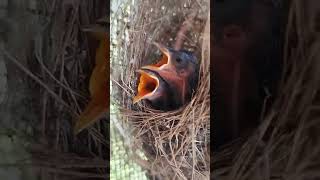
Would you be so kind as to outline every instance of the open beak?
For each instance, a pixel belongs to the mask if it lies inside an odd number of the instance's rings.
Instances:
[[[133,104],[134,104],[146,98],[151,97],[154,95],[160,85],[159,78],[154,75],[147,72],[143,70],[138,70],[137,72],[141,74],[140,77],[138,87],[138,91],[137,95],[133,98]]]
[[[152,66],[159,67],[159,68],[164,65],[170,64],[171,58],[171,54],[169,50],[164,46],[161,44],[154,42],[153,44],[158,47],[163,54],[162,59],[161,57],[160,61],[153,65],[149,65]]]
[[[161,44],[157,43],[154,43],[160,50],[163,54],[162,59],[155,64],[151,65],[144,66],[140,69],[143,69],[150,70],[155,72],[160,75],[163,79],[174,87],[179,88],[176,90],[182,89],[183,83],[182,77],[178,76],[176,68],[172,63],[172,52],[170,52],[170,50]]]
[[[174,58],[179,55],[184,52],[176,52],[158,43],[154,43],[160,50],[163,55],[161,59],[155,64],[143,66],[139,71],[141,75],[140,78],[140,82],[138,86],[138,94],[134,97],[133,104],[143,99],[152,99],[154,100],[158,98],[161,99],[161,97],[159,96],[166,97],[166,92],[170,94],[170,98],[166,101],[177,104],[184,104],[186,100],[191,94],[192,90],[190,83],[190,76],[197,73],[193,73],[192,64],[188,63],[188,64],[183,70],[181,67]],[[184,60],[192,60],[187,54],[183,54],[182,58],[188,58]],[[179,54],[174,54],[176,53],[181,53]],[[178,67],[180,68],[178,72]]]

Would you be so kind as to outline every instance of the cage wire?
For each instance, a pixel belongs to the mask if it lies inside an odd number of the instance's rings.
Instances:
[[[123,137],[119,131],[116,126],[116,124],[118,120],[113,118],[110,122],[110,127],[111,131],[110,134],[111,146],[110,173],[110,179],[113,180],[147,180],[147,177],[144,170],[130,158],[131,150],[127,146]]]

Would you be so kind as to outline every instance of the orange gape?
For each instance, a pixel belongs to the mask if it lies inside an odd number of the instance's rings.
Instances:
[[[74,129],[75,134],[79,133],[82,130],[86,128],[101,118],[105,113],[109,111],[109,82],[108,78],[109,70],[109,39],[107,33],[95,32],[94,36],[99,42],[99,46],[96,51],[95,60],[95,66],[91,75],[89,84],[89,88],[91,99],[87,106],[81,114],[75,125],[75,131]]]

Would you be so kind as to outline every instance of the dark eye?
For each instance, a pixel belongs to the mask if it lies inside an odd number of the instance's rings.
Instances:
[[[177,58],[176,61],[179,63],[182,61],[181,58]]]

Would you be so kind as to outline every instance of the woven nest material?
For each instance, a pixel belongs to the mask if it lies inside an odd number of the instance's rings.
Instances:
[[[143,0],[145,1],[135,1],[133,12],[129,17],[130,21],[127,25],[127,34],[124,32],[118,34],[120,38],[123,34],[128,36],[128,41],[124,42],[123,51],[119,53],[123,62],[121,71],[116,72],[117,64],[111,65],[113,73],[113,85],[121,87],[115,95],[121,108],[121,117],[125,124],[129,125],[129,129],[133,130],[132,134],[135,138],[132,141],[132,149],[140,148],[148,160],[136,157],[137,162],[149,171],[151,176],[163,179],[209,179],[209,146],[210,102],[210,76],[209,72],[210,64],[209,56],[210,48],[209,42],[210,37],[209,20],[209,1],[202,0],[193,2],[185,1],[171,1],[167,0],[159,1]],[[136,72],[141,66],[155,62],[160,54],[156,47],[152,45],[152,42],[158,42],[173,48],[177,35],[186,20],[191,14],[195,14],[191,29],[185,33],[185,39],[182,48],[193,51],[201,63],[200,68],[200,82],[191,102],[178,110],[169,112],[161,112],[147,108],[142,102],[135,106],[132,105],[132,99],[136,92],[138,75]]]
[[[320,141],[319,137],[320,123],[320,74],[320,61],[319,20],[318,22],[320,8],[316,0],[311,1],[296,0],[292,1],[289,15],[285,42],[284,63],[284,71],[279,93],[277,98],[270,111],[264,116],[262,124],[257,128],[254,134],[249,139],[229,146],[219,153],[214,155],[212,160],[213,166],[212,176],[216,179],[230,179],[234,180],[257,179],[288,179],[292,180],[313,179],[320,179]]]

